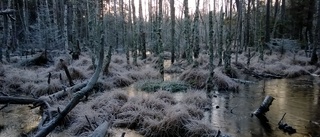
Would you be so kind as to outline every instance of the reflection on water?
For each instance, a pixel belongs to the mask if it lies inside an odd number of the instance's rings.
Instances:
[[[31,110],[27,105],[9,105],[9,106],[0,111],[0,126],[4,126],[4,129],[0,131],[0,136],[3,137],[10,137],[8,136],[14,137],[19,136],[20,133],[27,133],[33,129],[37,126],[41,118],[40,116],[36,114],[39,109],[37,108]]]
[[[312,136],[320,136],[319,125],[313,123],[315,122],[320,123],[320,109],[318,101],[319,99],[319,88],[312,78],[304,77],[305,78],[293,79],[281,79],[261,81],[257,84],[244,86],[239,92],[219,92],[217,98],[212,98],[213,109],[211,112],[207,112],[207,117],[215,128],[234,136],[258,137],[265,136],[271,137],[278,136],[289,136],[289,135],[279,130],[277,124],[284,113],[287,113],[284,120],[291,126],[297,129],[297,134],[290,135],[295,137]],[[249,114],[258,108],[266,95],[272,95],[275,99],[266,115],[269,121],[269,125],[262,125],[256,117],[251,117]],[[218,105],[218,110],[214,107]]]

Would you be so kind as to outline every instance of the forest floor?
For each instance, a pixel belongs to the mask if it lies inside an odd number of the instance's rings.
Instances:
[[[210,126],[208,122],[203,120],[204,112],[210,109],[210,97],[205,90],[206,84],[209,74],[208,55],[203,52],[197,60],[199,66],[195,68],[190,65],[185,61],[178,61],[171,65],[169,61],[165,61],[165,72],[167,76],[164,82],[159,81],[160,75],[156,67],[157,58],[150,55],[144,60],[138,60],[137,66],[127,65],[125,55],[119,54],[114,54],[110,65],[108,69],[109,73],[103,72],[91,93],[87,99],[83,99],[67,116],[54,131],[50,136],[87,136],[91,134],[93,130],[105,121],[110,122],[110,135],[115,129],[130,129],[143,136],[213,136],[220,135],[220,132]],[[86,53],[82,53],[79,60],[72,60],[68,55],[62,54],[53,58],[51,63],[39,66],[31,64],[23,63],[28,59],[17,57],[13,57],[10,63],[3,62],[0,66],[0,80],[1,96],[8,96],[36,98],[49,95],[71,86],[59,60],[62,58],[67,66],[74,84],[78,85],[88,80],[94,72],[94,68],[90,56]],[[257,80],[267,78],[289,78],[298,77],[304,75],[310,75],[319,76],[320,70],[316,65],[309,65],[310,58],[306,57],[303,50],[295,52],[286,52],[282,53],[275,51],[270,55],[265,54],[264,61],[261,61],[258,54],[253,54],[249,64],[247,64],[248,54],[244,53],[238,55],[238,62],[235,62],[235,56],[232,56],[232,76],[224,74],[223,67],[217,65],[218,60],[214,60],[216,65],[214,78],[215,90],[236,90],[240,84],[248,84]],[[0,106],[1,117],[0,120],[0,136],[32,136],[37,129],[41,116],[41,112],[38,108],[30,109],[25,105],[19,105],[15,107],[11,104]],[[50,108],[63,109],[74,95],[70,94],[68,96],[55,101]],[[185,92],[187,95],[180,99],[176,98],[171,94],[175,92]],[[22,110],[28,117],[22,120],[19,114]],[[143,91],[140,96],[135,92],[128,91],[129,89]],[[248,80],[243,76],[249,76],[253,78]],[[169,76],[174,76],[174,78],[169,78]],[[13,119],[18,119],[13,123]]]

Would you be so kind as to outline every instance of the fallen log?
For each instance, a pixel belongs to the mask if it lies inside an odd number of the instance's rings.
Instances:
[[[266,112],[270,111],[269,110],[270,105],[271,106],[274,99],[272,96],[268,95],[267,95],[262,103],[259,108],[254,111],[253,114],[258,117],[259,116],[264,116]]]
[[[42,137],[47,136],[50,132],[54,130],[57,125],[58,127],[59,122],[63,120],[66,115],[78,104],[83,97],[89,93],[98,79],[101,71],[102,69],[104,57],[104,46],[100,46],[99,58],[98,65],[94,73],[85,87],[80,90],[81,91],[76,92],[74,96],[64,109],[55,117],[48,122],[49,123],[44,123],[43,126],[41,125],[38,126],[39,128],[34,137]]]
[[[110,122],[106,121],[104,122],[96,128],[93,132],[89,137],[105,137],[106,136],[108,132],[107,132],[109,127],[109,123]]]
[[[39,98],[42,100],[46,100],[44,101],[51,102],[57,100],[66,96],[74,93],[78,91],[87,85],[88,82],[82,82],[84,83],[80,83],[75,85],[71,87],[65,88],[63,90],[59,91],[47,96],[43,96]]]
[[[18,63],[18,66],[26,67],[31,66],[35,66],[33,65],[40,66],[47,63],[50,60],[47,57],[46,52],[41,52],[43,53],[40,53],[36,55],[32,58],[23,60]]]
[[[11,9],[6,9],[1,11],[0,10],[0,15],[11,14],[12,14],[17,10]]]
[[[24,98],[18,97],[4,96],[0,96],[0,104],[36,104],[41,103],[44,101],[40,99]]]

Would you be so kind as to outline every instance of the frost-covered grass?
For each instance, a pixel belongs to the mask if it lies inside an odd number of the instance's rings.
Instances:
[[[69,56],[64,55],[54,58],[54,63],[49,67],[43,67],[39,66],[35,67],[17,67],[13,65],[7,64],[1,65],[0,70],[0,86],[4,92],[10,95],[15,94],[37,97],[54,93],[63,89],[63,87],[70,87],[68,79],[63,69],[61,64],[60,59],[63,59],[63,63],[67,65],[69,71],[72,79],[75,84],[88,80],[92,76],[94,69],[90,56],[84,54],[80,56],[79,60],[71,60]],[[99,82],[101,86],[101,90],[109,89],[119,87],[125,87],[130,85],[136,81],[146,79],[155,79],[159,78],[159,72],[149,65],[138,59],[138,66],[128,65],[126,62],[125,56],[114,55],[110,64],[109,70],[109,74],[105,75],[101,75]],[[49,73],[51,74],[50,83],[48,81]]]
[[[258,74],[270,74],[282,77],[289,78],[298,77],[304,75],[308,75],[312,73],[316,73],[316,66],[312,65],[309,64],[310,58],[305,56],[304,51],[301,50],[296,53],[295,54],[289,51],[288,51],[282,55],[280,53],[276,52],[275,52],[271,55],[264,55],[264,59],[263,61],[259,59],[259,54],[256,54],[251,60],[251,62],[248,68],[250,70]],[[244,53],[239,55],[238,65],[239,64],[243,65],[241,66],[246,66],[247,60],[247,56],[246,58],[247,53]]]

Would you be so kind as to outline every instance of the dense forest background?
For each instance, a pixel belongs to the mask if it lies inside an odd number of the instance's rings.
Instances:
[[[192,56],[197,59],[199,52],[207,52],[210,46],[213,46],[214,53],[215,57],[222,58],[222,53],[226,54],[225,61],[231,54],[245,51],[252,49],[260,52],[262,60],[264,50],[272,50],[270,40],[274,38],[295,39],[301,41],[301,47],[309,51],[316,48],[319,42],[319,28],[317,24],[318,17],[317,10],[318,1],[314,0],[299,1],[291,0],[217,0],[212,1],[206,0],[196,0],[192,3],[197,5],[190,5],[187,0],[182,1],[164,0],[151,1],[133,0],[96,1],[82,0],[78,1],[74,0],[2,0],[0,3],[0,20],[1,54],[6,55],[8,62],[10,54],[23,55],[28,54],[28,50],[45,50],[64,49],[70,51],[76,59],[80,51],[87,50],[94,52],[95,47],[100,44],[101,30],[105,31],[105,45],[110,46],[113,52],[119,52],[123,53],[131,51],[133,58],[140,56],[144,59],[147,51],[157,54],[163,51],[172,51],[172,62],[182,57],[187,58],[190,63],[192,62]],[[104,14],[104,23],[99,22],[100,14]]]

